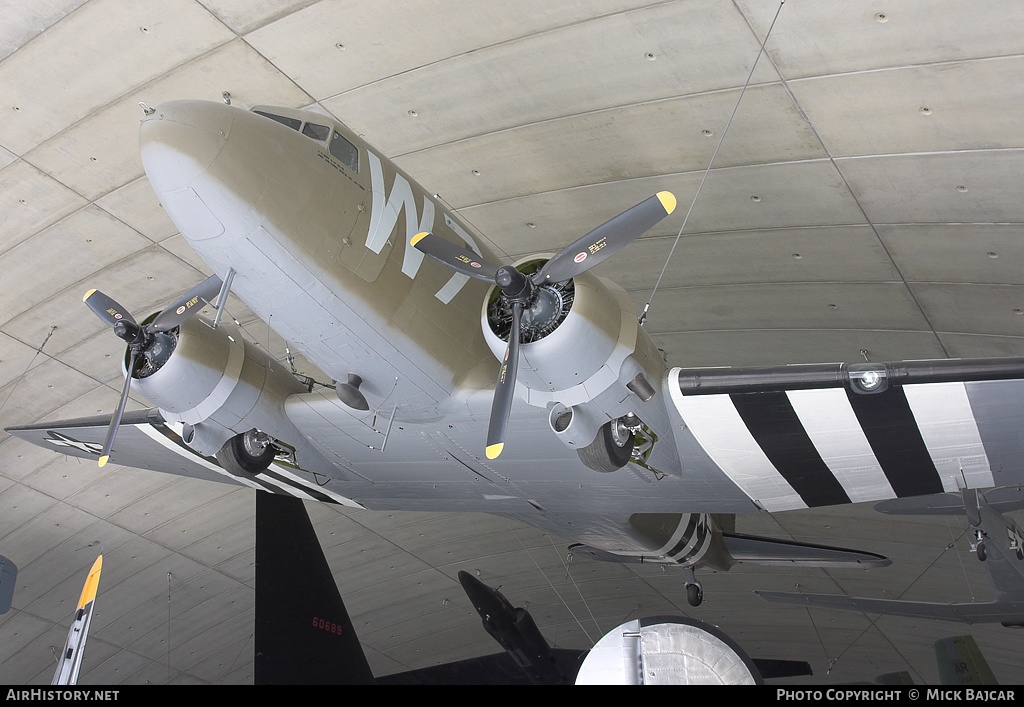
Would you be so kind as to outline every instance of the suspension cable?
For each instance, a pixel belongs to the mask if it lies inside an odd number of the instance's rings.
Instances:
[[[762,43],[746,80],[709,163],[703,175],[672,246],[647,303],[638,319],[641,327],[645,324],[648,312],[652,301],[665,273],[698,198],[736,114],[744,94],[751,80],[756,67],[780,13],[785,0],[782,0]]]

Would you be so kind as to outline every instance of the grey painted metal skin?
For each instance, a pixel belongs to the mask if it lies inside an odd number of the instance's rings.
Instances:
[[[992,585],[994,601],[945,604],[940,603],[830,595],[777,592],[755,592],[763,599],[772,602],[885,615],[904,616],[974,624],[998,622],[1007,627],[1024,628],[1024,535],[1015,522],[1003,513],[1024,508],[1024,494],[1021,489],[998,488],[985,493],[972,489],[964,489],[960,495],[948,494],[927,498],[895,499],[878,504],[875,510],[892,515],[966,515],[975,541],[975,548]]]
[[[182,350],[171,357],[185,368],[138,382],[141,389],[162,411],[137,420],[133,437],[120,438],[114,458],[121,463],[158,469],[159,463],[124,451],[132,438],[149,440],[179,457],[168,470],[193,475],[223,474],[208,458],[230,435],[258,427],[295,450],[290,464],[238,482],[378,509],[481,511],[508,515],[621,557],[727,567],[732,561],[709,534],[712,513],[739,513],[823,505],[799,494],[755,445],[743,450],[731,444],[751,422],[719,419],[684,402],[677,371],[669,372],[620,289],[587,273],[577,278],[581,303],[551,339],[523,345],[522,372],[503,456],[491,462],[481,456],[497,365],[493,354],[505,347],[480,322],[488,286],[423,258],[407,241],[426,229],[496,260],[480,239],[405,175],[340,124],[321,115],[286,109],[256,107],[279,120],[215,103],[183,101],[160,105],[142,124],[142,155],[152,186],[190,244],[217,274],[235,273],[231,291],[335,381],[357,373],[371,409],[357,412],[324,390],[305,391],[289,372],[254,347],[231,340],[230,328],[208,329],[196,318],[181,327]],[[644,460],[612,474],[598,474],[585,467],[574,452],[605,421],[633,411],[657,440]],[[69,454],[92,455],[89,424],[53,426],[10,431],[43,444],[64,444]],[[931,456],[942,465],[970,453],[975,467],[971,485],[992,485],[993,477],[973,438],[944,456]],[[930,420],[936,437],[948,426],[990,437],[994,424],[977,424],[971,407],[958,406],[953,420]],[[576,405],[582,426],[557,435],[550,426],[549,409],[555,404]],[[359,160],[300,130],[309,123],[327,128],[321,137],[349,141]],[[858,480],[861,463],[838,467],[825,461],[835,485]],[[892,498],[894,490],[871,482],[845,501]],[[645,403],[625,386],[642,372],[658,393]],[[197,429],[190,450],[165,433],[183,423]],[[1000,483],[1024,482],[1019,466],[1001,468]],[[969,403],[998,401],[974,382]],[[985,440],[982,446],[1008,461],[1013,450]],[[962,401],[956,390],[942,388],[933,402]],[[944,468],[939,490],[956,481]],[[581,366],[571,346],[586,345]],[[647,514],[660,514],[664,522],[649,524]]]

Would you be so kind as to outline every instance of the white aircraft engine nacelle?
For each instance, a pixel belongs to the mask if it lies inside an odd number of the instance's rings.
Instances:
[[[627,384],[642,372],[649,381],[658,381],[662,365],[657,350],[639,327],[632,301],[623,289],[586,271],[565,283],[539,286],[535,306],[523,313],[519,368],[516,386],[516,396],[534,406],[553,409],[552,428],[567,446],[577,449],[591,444],[602,424],[633,411],[629,404],[621,404],[627,393]],[[504,358],[511,319],[510,312],[497,297],[497,288],[492,288],[482,310],[482,330],[488,345],[499,361]],[[527,272],[532,262],[517,267]]]
[[[137,367],[134,387],[157,406],[167,422],[183,424],[183,439],[194,449],[211,457],[234,435],[257,429],[275,438],[288,439],[297,434],[284,412],[283,403],[288,395],[305,390],[300,382],[262,350],[244,340],[235,326],[222,324],[216,329],[199,317],[193,317],[168,334],[176,339],[170,356],[156,364]]]

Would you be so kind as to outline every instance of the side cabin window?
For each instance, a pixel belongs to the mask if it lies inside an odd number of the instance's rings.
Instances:
[[[301,121],[297,119],[277,115],[261,111],[253,111],[257,114],[269,118],[294,130],[299,131],[301,125]]]
[[[339,133],[335,131],[329,143],[329,152],[344,165],[354,172],[358,173],[359,169],[358,162],[358,150],[355,146]]]

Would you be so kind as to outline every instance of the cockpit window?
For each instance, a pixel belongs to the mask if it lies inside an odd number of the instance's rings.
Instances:
[[[302,130],[302,133],[307,136],[320,141],[327,141],[331,131],[329,127],[312,123],[306,123]]]
[[[358,152],[357,148],[338,132],[334,132],[329,145],[329,150],[331,154],[343,164],[354,172],[358,173]]]
[[[253,111],[256,113],[280,123],[294,130],[298,131],[301,126],[301,121],[293,118],[290,118],[273,114],[262,111]]]

